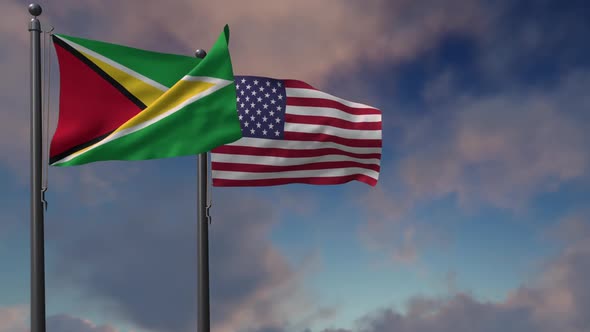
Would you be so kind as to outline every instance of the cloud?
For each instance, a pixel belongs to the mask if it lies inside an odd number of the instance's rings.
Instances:
[[[152,43],[143,37],[159,31],[164,31],[183,43],[188,52],[198,47],[208,47],[217,35],[224,24],[229,23],[233,30],[231,44],[234,64],[237,72],[284,77],[293,77],[320,83],[335,69],[353,66],[361,59],[369,59],[373,61],[403,61],[435,45],[440,36],[453,31],[462,31],[470,33],[483,29],[485,8],[471,1],[454,0],[438,6],[426,1],[377,1],[371,2],[330,0],[319,2],[311,0],[283,3],[279,3],[269,0],[259,0],[248,4],[233,0],[224,0],[216,2],[172,2],[163,9],[157,1],[146,1],[140,9],[130,4],[112,3],[115,7],[110,7],[102,1],[93,1],[83,4],[93,9],[87,11],[98,18],[85,29],[94,32],[95,27],[102,27],[100,31],[104,38],[135,40],[145,45]],[[72,2],[71,6],[63,6],[59,15],[65,19],[65,27],[69,29],[71,13],[79,12],[82,6]],[[106,28],[99,24],[102,18],[108,15],[111,25]],[[173,21],[162,21],[160,17],[175,17]],[[119,8],[114,13],[107,8]]]
[[[75,287],[83,293],[81,300],[88,302],[110,317],[131,322],[141,328],[158,331],[186,331],[194,328],[196,316],[196,237],[195,192],[193,184],[187,186],[185,177],[169,178],[138,182],[130,193],[119,189],[117,203],[107,210],[101,205],[85,208],[82,219],[77,213],[65,214],[47,232],[48,244],[56,255],[56,261],[50,274],[57,292],[62,287]],[[212,323],[217,332],[234,331],[238,328],[252,328],[289,323],[292,311],[305,316],[316,307],[302,289],[302,283],[314,259],[294,268],[268,239],[271,228],[277,221],[278,211],[270,202],[255,196],[244,197],[224,192],[215,195],[216,202],[225,202],[220,210],[214,207],[210,236],[211,307]]]
[[[530,320],[528,311],[519,309],[509,310],[503,309],[491,303],[480,302],[465,294],[459,294],[446,301],[438,300],[415,298],[405,315],[391,309],[384,309],[360,319],[358,323],[359,327],[353,331],[372,332],[399,331],[404,332],[429,332],[433,331],[448,332],[456,332],[479,331],[483,332],[502,331],[517,331],[522,332],[531,331],[539,331],[539,326]]]
[[[433,113],[408,130],[406,154],[400,161],[401,179],[415,199],[435,199],[451,194],[456,195],[458,202],[465,207],[482,204],[501,208],[518,209],[526,205],[534,195],[558,189],[560,185],[587,176],[590,156],[585,146],[589,138],[585,129],[590,123],[584,114],[590,105],[576,84],[590,84],[590,74],[574,72],[567,75],[555,86],[543,89],[522,89],[518,91],[480,97],[455,95],[454,100],[446,104],[437,106]]]
[[[453,82],[452,76],[447,71],[431,80],[437,87],[431,90],[427,84],[428,95],[437,97],[427,103],[428,111],[417,114],[396,113],[401,120],[389,130],[401,133],[400,139],[388,142],[384,149],[384,155],[394,156],[383,161],[380,183],[376,188],[364,192],[359,202],[357,194],[352,198],[364,212],[364,221],[359,230],[360,239],[368,248],[384,252],[396,263],[412,263],[417,261],[422,251],[443,246],[450,240],[449,235],[437,220],[436,226],[419,216],[419,210],[444,199],[450,199],[463,215],[474,213],[487,206],[517,213],[526,212],[536,195],[560,190],[564,185],[590,180],[590,153],[587,147],[590,137],[587,130],[590,126],[590,99],[582,87],[590,85],[590,72],[578,70],[567,73],[556,83],[543,87],[522,87],[475,95],[461,91]]]
[[[107,325],[102,325],[98,326],[90,321],[69,315],[65,314],[61,314],[57,315],[49,316],[46,321],[46,327],[48,332],[118,332],[120,331],[111,326]],[[18,306],[16,307],[0,307],[0,332],[29,332],[29,320],[28,309]]]
[[[358,192],[353,200],[359,207],[363,213],[361,222],[358,229],[359,238],[362,243],[388,265],[392,262],[396,264],[411,264],[415,266],[420,263],[420,256],[424,250],[444,247],[449,240],[443,225],[434,225],[425,218],[417,216],[415,210],[418,203],[403,191],[395,180],[395,174],[392,172],[388,174],[381,174],[380,183],[359,197]]]
[[[26,330],[25,326],[28,315],[28,311],[23,307],[0,307],[0,332],[25,332]]]
[[[558,79],[561,72],[566,69],[586,64],[590,49],[581,45],[579,41],[590,31],[590,25],[586,19],[587,8],[577,2],[565,2],[557,5],[549,1],[542,1],[532,2],[525,6],[513,1],[498,1],[496,10],[490,13],[495,23],[493,33],[481,34],[478,42],[483,50],[478,61],[486,76],[486,80],[490,80],[503,85],[513,85],[517,82],[525,82],[531,85],[543,85],[548,80]]]
[[[64,314],[51,316],[47,320],[47,330],[50,332],[54,331],[57,332],[118,332],[118,330],[111,326],[107,325],[102,325],[98,326],[90,321],[83,319]]]
[[[360,318],[352,329],[327,329],[322,332],[386,332],[390,331],[409,332],[466,332],[479,331],[551,332],[555,331],[572,332],[585,332],[590,330],[590,320],[586,314],[590,309],[590,288],[587,281],[590,276],[590,232],[588,215],[581,211],[561,221],[558,228],[551,231],[565,244],[562,252],[547,263],[538,275],[511,292],[503,301],[487,301],[479,299],[466,292],[452,292],[442,297],[415,296],[408,301],[403,312],[394,308],[379,309]],[[572,233],[571,229],[578,229],[577,233]]]
[[[29,72],[29,60],[27,28],[28,21],[26,13],[26,7],[21,7],[12,2],[0,4],[0,9],[7,18],[0,23],[0,43],[10,47],[3,47],[0,51],[0,69],[4,78],[0,81],[0,99],[3,105],[2,120],[0,124],[0,160],[13,171],[18,171],[27,159],[29,136],[29,105],[27,97],[30,89],[28,84]]]
[[[590,328],[590,320],[586,314],[590,307],[590,289],[586,281],[590,275],[590,247],[588,240],[590,239],[589,216],[588,211],[582,211],[566,217],[560,222],[559,226],[552,231],[556,239],[561,239],[562,243],[567,243],[566,247],[558,257],[546,265],[541,277],[530,285],[526,285],[511,293],[507,301],[507,305],[518,305],[531,307],[535,318],[547,324],[560,324],[568,327],[574,331],[584,331]]]

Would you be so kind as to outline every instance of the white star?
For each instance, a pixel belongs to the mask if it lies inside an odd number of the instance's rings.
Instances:
[[[246,109],[245,112],[245,114],[249,114],[249,109]]]
[[[257,111],[257,115],[260,115],[262,111],[259,109]]]
[[[264,90],[264,87],[260,87],[259,90],[261,92],[265,91]]]
[[[275,135],[278,136],[280,135],[278,134],[280,134],[278,130],[276,132],[275,130]]]
[[[243,115],[239,115],[239,120],[242,120],[243,119]]]
[[[280,123],[281,119],[277,117],[276,120],[275,118],[276,123]]]
[[[244,99],[247,101],[251,100],[250,99],[248,96]]]
[[[269,98],[270,96],[269,92],[268,94],[267,92],[265,95],[266,98]]]
[[[246,105],[243,103],[241,103],[240,106],[242,108]]]
[[[267,131],[265,130],[263,130],[263,134],[266,135],[267,135]]]
[[[274,128],[274,126],[271,122],[271,124],[269,124],[269,128],[272,129]]]
[[[236,89],[239,90],[239,84],[236,84]]]
[[[253,108],[255,107],[255,103],[251,103],[250,105],[252,109]]]
[[[254,131],[256,130],[252,129],[250,130],[251,134],[254,134],[256,132]]]
[[[283,98],[282,94],[279,94],[278,97],[279,100],[282,100]]]
[[[257,85],[258,85],[259,81],[258,83],[258,80],[254,80],[254,84]]]
[[[251,116],[250,118],[252,122],[253,121],[255,120],[255,116]]]
[[[255,125],[257,125],[257,128],[261,128],[261,124],[259,122]]]
[[[280,105],[276,107],[279,112],[283,109],[282,108]]]
[[[270,111],[270,115],[273,116],[274,116],[274,111]]]
[[[257,99],[258,102],[261,102],[262,100],[261,96],[260,98],[259,96]]]
[[[268,86],[272,85],[271,84],[270,81],[267,81],[266,84]]]
[[[276,93],[277,89],[275,88],[273,88],[272,91],[274,93]]]
[[[268,107],[268,104],[264,104],[263,107],[265,109],[269,108]]]
[[[264,123],[265,122],[266,122],[268,118],[265,116],[262,118]]]
[[[281,82],[277,82],[277,84],[280,88],[282,86]]]
[[[245,92],[242,90],[240,91],[241,95],[244,95]]]
[[[245,127],[248,127],[249,125],[248,121],[247,123],[246,121],[244,124]]]
[[[246,81],[246,79],[242,78],[241,83],[245,83]]]
[[[271,101],[271,104],[275,104],[276,102],[273,98]]]
[[[252,95],[256,95],[256,91],[252,91]]]
[[[238,97],[236,99],[238,103],[240,101],[240,97]]]
[[[249,90],[251,87],[251,85],[247,85],[246,88],[247,89]]]

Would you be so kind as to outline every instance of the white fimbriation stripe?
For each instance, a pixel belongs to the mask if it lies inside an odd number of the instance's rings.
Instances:
[[[286,114],[300,115],[309,116],[320,116],[336,118],[351,122],[359,123],[366,122],[381,122],[382,118],[380,114],[376,114],[356,115],[345,112],[338,109],[333,108],[315,107],[297,106],[293,106],[287,105],[286,110]]]
[[[218,84],[206,90],[194,95],[180,104],[164,113],[163,113],[156,117],[132,127],[124,129],[125,130],[116,131],[102,140],[96,143],[90,147],[81,151],[72,154],[55,163],[57,166],[57,164],[69,161],[100,146],[109,142],[133,133],[143,129],[175,113],[188,105],[233,83],[233,81],[218,79],[214,79]]]
[[[169,88],[163,85],[124,66],[108,58],[85,47],[67,39],[56,36],[68,44],[72,47],[80,52],[88,54],[116,68],[162,91],[167,91]]]
[[[381,139],[381,130],[359,130],[345,129],[334,127],[322,125],[301,124],[297,123],[285,123],[284,131],[289,132],[296,132],[303,133],[320,134],[324,134],[341,137],[349,139],[357,139],[361,140],[366,139]]]
[[[323,169],[319,170],[291,171],[271,173],[238,172],[230,171],[213,171],[212,174],[213,178],[217,179],[234,180],[257,180],[264,179],[287,178],[297,178],[320,177],[337,177],[361,174],[365,175],[377,180],[379,174],[375,171],[363,168],[350,167],[352,168]]]
[[[325,155],[314,157],[298,157],[292,158],[268,156],[236,155],[218,154],[212,154],[212,162],[234,163],[238,163],[275,166],[288,166],[324,162],[334,162],[351,161],[369,165],[380,165],[380,159],[366,159],[358,158],[342,155]]]
[[[354,102],[349,101],[342,99],[321,91],[308,89],[296,88],[286,88],[287,97],[315,98],[327,99],[339,102],[347,106],[355,108],[367,108],[376,109],[370,106]]]
[[[187,81],[204,82],[214,84],[225,84],[227,85],[234,82],[235,81],[226,80],[218,78],[205,76],[196,76],[186,75],[181,79]]]
[[[299,141],[276,140],[244,137],[234,142],[226,145],[228,146],[237,147],[273,148],[276,149],[299,150],[312,150],[330,148],[338,149],[346,152],[362,154],[372,154],[381,153],[382,149],[378,147],[373,148],[369,147],[351,147],[336,143],[330,142]]]

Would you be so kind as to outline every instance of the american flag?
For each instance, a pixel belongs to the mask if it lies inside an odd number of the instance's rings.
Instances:
[[[243,137],[235,142],[211,150],[213,186],[267,186],[300,183],[321,185],[340,184],[355,180],[375,186],[379,177],[382,140],[382,124],[381,111],[372,107],[338,98],[316,89],[306,83],[295,80],[283,80],[251,76],[235,76],[237,96],[237,106]]]

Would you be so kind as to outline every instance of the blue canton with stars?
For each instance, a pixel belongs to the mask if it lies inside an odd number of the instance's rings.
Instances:
[[[243,137],[247,137],[273,139],[282,139],[284,136],[284,124],[286,104],[286,91],[282,80],[251,76],[235,76],[235,80],[237,97],[237,109],[241,126]]]

